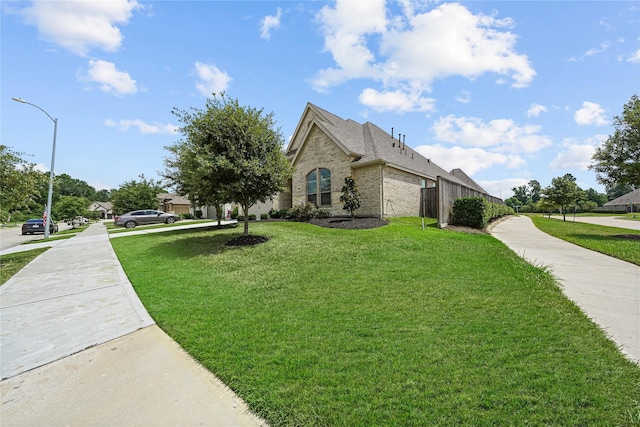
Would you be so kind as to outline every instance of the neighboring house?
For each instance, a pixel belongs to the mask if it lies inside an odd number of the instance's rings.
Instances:
[[[609,210],[613,210],[620,211],[625,210],[628,212],[636,212],[640,211],[640,188],[633,191],[608,202],[603,205],[603,207]]]
[[[157,195],[159,202],[159,209],[165,212],[169,213],[173,213],[178,215],[187,214],[191,214],[191,202],[187,199],[185,197],[174,194],[166,193],[161,193]]]
[[[345,120],[308,102],[285,153],[295,168],[289,187],[290,191],[279,194],[279,209],[288,209],[293,206],[310,202],[321,208],[328,208],[335,217],[347,214],[339,200],[345,177],[351,175],[355,176],[361,199],[361,207],[356,211],[356,215],[377,217],[400,216],[419,216],[422,188],[435,187],[439,176],[460,185],[476,187],[482,194],[487,192],[459,169],[454,169],[451,174],[404,144],[405,136],[390,134],[370,122],[360,124],[350,119]]]
[[[100,212],[100,219],[112,219],[113,217],[112,206],[112,202],[94,202],[88,207],[88,211],[93,212]]]

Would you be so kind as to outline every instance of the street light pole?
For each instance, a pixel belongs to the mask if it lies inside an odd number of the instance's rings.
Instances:
[[[44,235],[45,239],[49,238],[50,233],[51,219],[51,213],[52,197],[54,174],[55,153],[56,145],[56,140],[58,120],[57,118],[54,118],[50,115],[42,108],[36,105],[26,101],[21,98],[17,98],[13,97],[12,100],[22,103],[30,105],[40,110],[45,114],[53,121],[54,125],[54,129],[52,151],[50,172],[48,194],[47,198],[46,215]]]

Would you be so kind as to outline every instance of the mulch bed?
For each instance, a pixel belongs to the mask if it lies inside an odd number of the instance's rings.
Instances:
[[[255,245],[269,241],[270,239],[269,237],[253,235],[243,235],[236,238],[232,239],[225,243],[226,246],[250,246]]]

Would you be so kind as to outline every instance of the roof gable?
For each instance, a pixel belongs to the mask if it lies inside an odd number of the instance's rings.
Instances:
[[[640,188],[631,192],[619,197],[604,204],[604,206],[616,206],[634,204],[640,204]]]
[[[439,175],[461,184],[466,184],[408,146],[402,141],[398,140],[371,122],[361,124],[351,119],[346,120],[308,102],[305,110],[297,126],[286,153],[294,164],[310,131],[314,125],[318,127],[347,154],[355,157],[351,167],[365,166],[372,163],[384,163],[392,167],[435,180]]]

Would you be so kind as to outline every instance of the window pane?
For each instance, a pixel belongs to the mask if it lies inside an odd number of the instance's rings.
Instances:
[[[316,171],[313,171],[307,175],[307,194],[309,195],[314,194],[314,196],[317,192],[317,175]]]
[[[331,174],[330,170],[326,169],[320,169],[321,183],[321,192],[330,192],[331,190]]]
[[[315,194],[309,194],[308,197],[308,202],[310,202],[316,205],[317,205],[317,195]]]
[[[321,205],[326,206],[331,205],[331,193],[329,192],[325,192],[327,193],[321,193]]]

